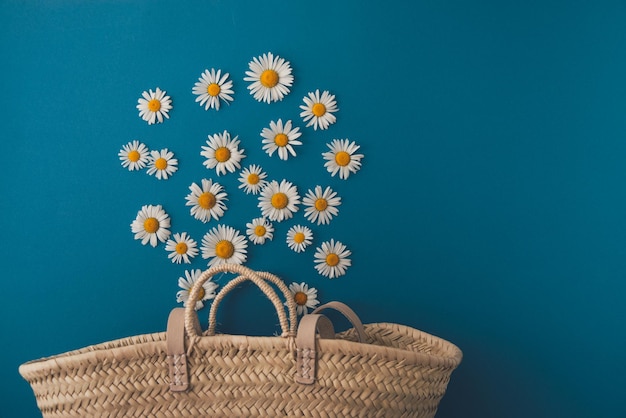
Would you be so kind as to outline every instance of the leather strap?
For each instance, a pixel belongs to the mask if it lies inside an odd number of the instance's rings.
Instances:
[[[303,316],[300,322],[296,338],[296,373],[295,380],[297,383],[309,385],[315,383],[315,378],[317,365],[316,344],[316,335],[319,331],[320,338],[327,339],[334,339],[335,335],[334,328],[330,320],[322,314],[309,314]]]
[[[312,314],[316,314],[326,309],[332,309],[336,310],[342,314],[350,321],[354,328],[357,334],[358,339],[360,343],[367,343],[367,338],[363,324],[358,316],[350,307],[343,303],[338,301],[332,301],[318,307],[312,311]]]
[[[173,392],[183,392],[189,389],[189,381],[187,359],[185,348],[186,333],[185,328],[185,308],[174,308],[169,315],[166,334],[167,356],[169,366],[170,384],[170,390]],[[194,328],[199,332],[201,332],[199,323],[195,322]]]

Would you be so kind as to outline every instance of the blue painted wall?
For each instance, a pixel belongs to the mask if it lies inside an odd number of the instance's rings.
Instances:
[[[405,2],[319,1],[314,3],[229,1],[5,1],[0,4],[0,107],[2,158],[0,181],[0,250],[2,297],[0,312],[2,336],[0,417],[39,417],[31,390],[16,372],[19,363],[114,338],[164,330],[167,313],[176,303],[177,279],[186,267],[169,263],[162,246],[154,250],[133,240],[129,225],[141,205],[162,203],[172,216],[173,232],[187,230],[199,240],[208,227],[191,218],[184,203],[188,185],[208,175],[198,153],[207,135],[227,129],[239,134],[251,162],[262,164],[273,177],[291,179],[303,190],[317,184],[333,186],[345,199],[331,227],[317,228],[317,242],[333,237],[347,244],[354,254],[347,275],[332,281],[315,273],[311,249],[305,254],[290,253],[282,241],[287,225],[281,225],[272,244],[250,248],[249,267],[274,271],[289,281],[305,281],[319,289],[321,300],[341,299],[353,305],[366,321],[401,322],[441,336],[461,346],[465,356],[440,407],[439,417],[625,417],[626,333],[624,328],[626,280],[626,4],[622,1],[423,1]],[[258,133],[272,118],[298,119],[300,98],[315,88],[331,90],[339,102],[338,122],[325,132],[306,129],[298,158],[284,162],[263,154]],[[254,102],[243,79],[249,60],[269,50],[291,60],[296,81],[285,101],[269,105]],[[122,144],[138,138],[154,149],[168,147],[176,152],[181,169],[167,182],[122,169],[116,155]],[[249,287],[223,309],[224,331],[271,334],[276,321],[266,300]],[[235,102],[218,112],[207,112],[195,103],[190,90],[203,69],[214,67],[230,72],[236,87]],[[365,157],[362,170],[345,182],[329,176],[320,165],[326,141],[347,137],[360,143]],[[170,121],[150,127],[137,116],[135,103],[143,89],[164,87],[175,101]],[[233,190],[225,222],[242,229],[254,215],[254,200],[237,193],[235,175],[219,178]],[[206,266],[198,257],[192,267]]]

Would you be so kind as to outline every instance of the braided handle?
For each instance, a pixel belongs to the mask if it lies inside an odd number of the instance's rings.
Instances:
[[[284,336],[295,336],[297,323],[297,310],[295,301],[288,288],[282,280],[276,276],[268,272],[258,272],[250,270],[254,274],[258,275],[262,279],[270,282],[277,286],[282,293],[286,300],[289,313],[289,327],[284,327],[281,321],[281,328]],[[223,298],[238,285],[247,280],[251,280],[256,284],[255,280],[246,275],[241,275],[232,280],[223,287],[212,302],[209,314],[209,327],[205,334],[210,336],[215,334],[217,310]],[[284,314],[284,310],[282,306],[282,300],[276,296],[274,290],[270,288],[270,295],[262,287],[261,289],[274,304],[280,319]],[[280,309],[277,307],[274,298],[279,300]]]
[[[226,294],[239,284],[246,280],[249,280],[256,284],[271,302],[274,306],[279,319],[281,330],[284,337],[295,335],[296,317],[296,311],[295,302],[291,296],[289,290],[280,279],[270,273],[256,272],[248,268],[241,265],[231,264],[223,264],[213,267],[202,273],[190,291],[189,300],[185,310],[185,328],[189,337],[195,337],[199,336],[195,325],[197,322],[197,314],[193,308],[200,294],[200,290],[205,282],[218,273],[237,273],[239,276],[227,283],[220,291],[212,303],[209,318],[209,329],[206,335],[214,335],[216,318],[217,307]],[[281,299],[276,294],[272,288],[265,280],[275,283],[286,296],[290,315],[289,321],[287,320]]]

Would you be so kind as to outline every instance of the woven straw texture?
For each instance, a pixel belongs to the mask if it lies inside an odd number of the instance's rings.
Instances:
[[[318,340],[317,380],[311,386],[295,383],[295,349],[292,337],[252,337],[233,335],[195,336],[187,354],[190,389],[185,392],[171,392],[167,359],[166,333],[149,334],[121,339],[26,363],[20,367],[20,373],[31,385],[44,418],[71,417],[269,417],[288,416],[323,417],[433,417],[444,394],[452,372],[461,362],[462,352],[452,343],[415,329],[397,324],[377,323],[365,325],[367,344],[357,343],[354,328],[336,335],[336,339]]]

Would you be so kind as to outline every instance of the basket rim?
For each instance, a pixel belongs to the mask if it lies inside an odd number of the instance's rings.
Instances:
[[[462,359],[462,352],[456,345],[444,339],[404,325],[383,322],[366,324],[364,328],[382,328],[412,336],[432,346],[437,346],[448,355],[426,353],[393,347],[360,343],[343,339],[318,340],[321,354],[343,354],[382,358],[414,364],[426,364],[433,367],[457,367]],[[79,367],[86,362],[96,362],[105,359],[127,359],[142,354],[166,353],[166,332],[159,332],[121,338],[42,358],[29,361],[19,366],[19,373],[26,379],[37,376],[39,372],[67,368]],[[259,349],[293,351],[289,350],[287,338],[275,336],[254,336],[222,334],[211,336],[201,336],[195,343],[195,347],[205,349],[227,347],[236,347],[250,350]]]

